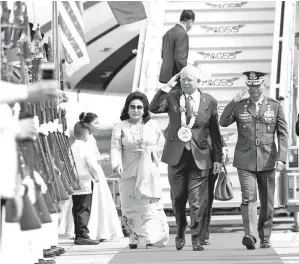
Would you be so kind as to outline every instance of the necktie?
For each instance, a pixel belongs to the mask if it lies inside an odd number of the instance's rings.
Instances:
[[[187,123],[189,123],[191,118],[191,114],[193,109],[192,106],[192,101],[193,99],[191,95],[190,94],[187,98]],[[187,143],[186,141],[185,148],[188,150],[192,149],[191,148],[191,143],[189,140]]]
[[[261,103],[255,103],[255,110],[256,116],[258,116],[261,105]]]
[[[191,114],[193,109],[192,108],[192,101],[193,99],[191,95],[189,95],[187,99],[187,113],[189,120],[191,118]]]

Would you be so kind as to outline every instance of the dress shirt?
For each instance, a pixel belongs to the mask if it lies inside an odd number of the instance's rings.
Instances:
[[[263,94],[260,99],[256,102],[254,102],[256,106],[256,114],[258,114],[264,98]]]
[[[191,112],[187,112],[187,116],[189,113],[189,115],[193,112],[194,108],[198,110],[199,108],[200,100],[201,96],[200,92],[196,89],[196,90],[193,94],[189,95],[186,94],[186,99],[187,97],[186,104],[189,104],[189,107],[187,106],[187,110],[189,108],[190,110]],[[189,150],[191,149],[191,141],[187,141],[185,145],[185,148]],[[197,107],[197,108],[195,107],[196,105]]]
[[[92,193],[91,187],[91,183],[92,179],[99,179],[99,175],[102,173],[102,169],[97,160],[94,154],[93,149],[90,144],[81,140],[75,140],[75,141],[71,148],[73,153],[77,168],[79,177],[80,184],[81,190],[75,191],[74,195],[79,195],[88,194]]]
[[[201,95],[199,91],[196,88],[196,90],[193,94],[189,95],[186,94],[187,101],[185,102],[188,103],[189,103],[190,109],[192,111],[194,110],[194,106],[197,106],[197,110],[198,109],[200,102]]]
[[[165,85],[160,89],[164,92],[169,93],[172,88],[173,87],[167,86],[169,85]]]
[[[183,27],[185,31],[187,31],[185,25],[181,23],[176,23],[179,25]]]

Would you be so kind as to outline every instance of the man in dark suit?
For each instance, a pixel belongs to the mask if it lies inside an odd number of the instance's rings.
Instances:
[[[162,52],[162,59],[163,61],[161,67],[159,79],[160,83],[167,83],[170,79],[184,68],[187,64],[188,55],[189,47],[189,37],[187,33],[193,25],[195,18],[195,13],[191,10],[184,10],[181,15],[180,22],[173,27],[165,33],[163,37]]]
[[[208,205],[208,175],[212,166],[214,173],[219,173],[221,169],[222,150],[221,149],[221,139],[218,121],[218,113],[217,102],[211,95],[204,93],[197,89],[198,76],[198,70],[193,66],[186,66],[182,71],[171,79],[166,86],[162,88],[157,92],[150,105],[149,110],[154,113],[168,113],[169,119],[169,124],[166,141],[162,156],[162,161],[168,164],[168,174],[171,191],[172,204],[176,220],[177,226],[176,246],[177,250],[181,250],[185,244],[185,232],[187,227],[186,208],[186,203],[189,199],[190,209],[192,244],[194,251],[200,251],[204,249],[200,242],[204,241],[204,237],[206,228],[204,216]],[[211,150],[208,141],[208,134],[211,138],[212,147],[214,151],[214,164],[212,164],[211,157]],[[177,88],[173,89],[180,74],[180,79],[181,89]]]
[[[283,109],[279,101],[263,95],[264,87],[264,73],[251,71],[242,73],[247,76],[246,83],[250,97],[242,99],[246,92],[245,90],[241,92],[225,107],[220,119],[220,125],[226,127],[235,122],[237,123],[238,139],[235,150],[233,166],[237,168],[242,194],[242,199],[241,210],[245,235],[241,243],[250,250],[255,249],[257,230],[260,240],[260,248],[270,248],[269,242],[273,223],[275,180],[275,169],[280,172],[284,167],[284,163],[286,162],[288,149],[288,137],[287,124],[284,116]],[[258,186],[260,202],[260,210],[259,219],[257,222],[257,193],[256,182]],[[277,150],[275,140],[275,132],[278,140],[278,152]]]

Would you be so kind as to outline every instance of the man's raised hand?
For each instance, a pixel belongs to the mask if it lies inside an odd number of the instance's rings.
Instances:
[[[241,101],[244,96],[247,92],[247,89],[245,89],[243,90],[236,95],[234,99],[234,100],[236,103]]]
[[[180,74],[180,72],[175,75],[168,81],[167,86],[171,88],[173,88],[177,83],[177,79],[179,78]]]

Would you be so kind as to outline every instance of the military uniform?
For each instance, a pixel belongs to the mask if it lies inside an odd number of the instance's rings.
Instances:
[[[238,139],[235,150],[234,157],[233,166],[237,168],[242,192],[242,202],[241,207],[245,236],[250,237],[256,242],[256,228],[258,225],[258,234],[261,241],[261,248],[265,241],[268,248],[273,221],[274,205],[275,177],[275,165],[276,161],[286,162],[288,147],[288,139],[287,126],[282,107],[278,101],[263,95],[262,99],[259,105],[254,103],[250,98],[244,99],[238,102],[232,100],[225,108],[220,119],[220,125],[225,128],[235,122],[237,123]],[[260,202],[260,211],[259,220],[257,224],[257,198],[256,181],[258,186]],[[245,74],[254,80],[259,79],[254,73],[250,75],[246,72]],[[278,151],[275,142],[275,133],[277,134],[278,144]],[[259,83],[254,83],[250,85],[259,85]]]

